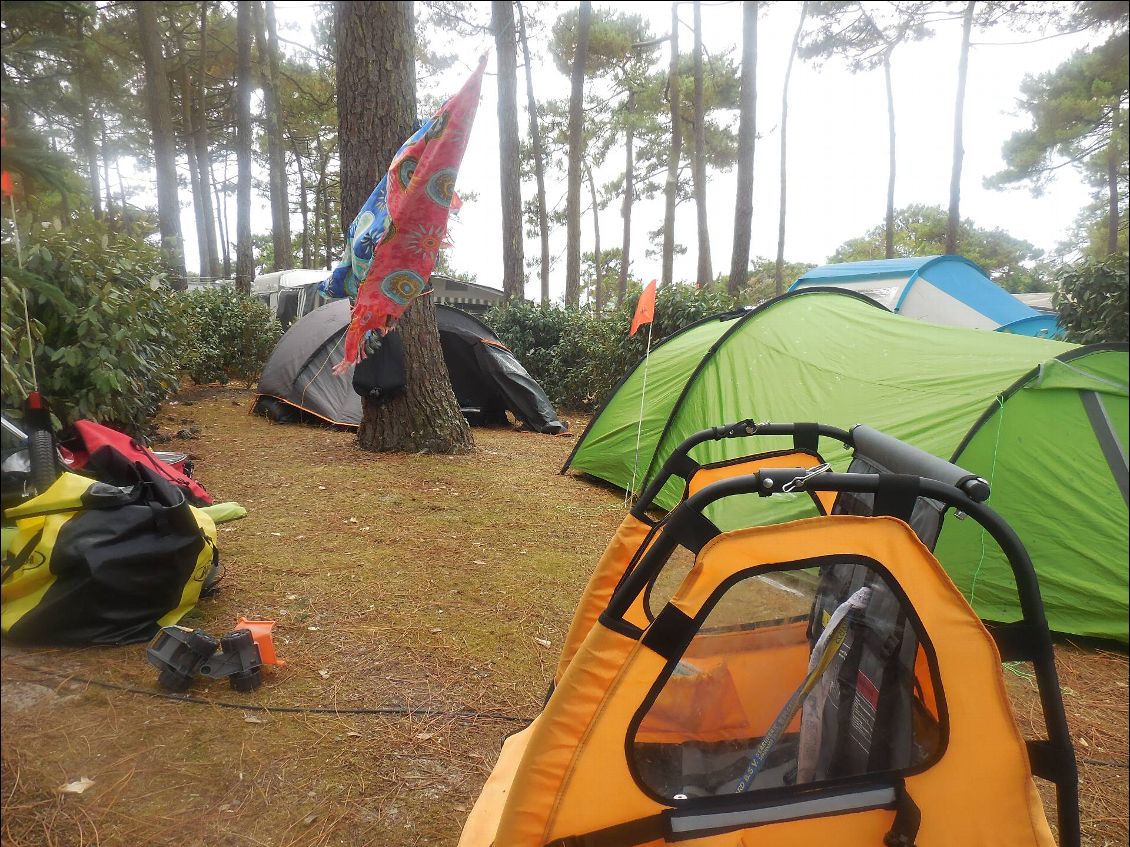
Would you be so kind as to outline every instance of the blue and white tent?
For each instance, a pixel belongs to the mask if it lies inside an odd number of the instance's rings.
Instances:
[[[1032,308],[991,281],[981,268],[966,258],[954,255],[888,259],[824,265],[810,270],[798,279],[788,290],[820,286],[848,289],[868,296],[896,313],[934,323],[1051,338],[1061,335],[1055,314]]]

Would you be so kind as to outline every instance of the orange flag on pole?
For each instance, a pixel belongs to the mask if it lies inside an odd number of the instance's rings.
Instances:
[[[656,290],[656,280],[652,280],[645,288],[640,296],[631,326],[629,335],[634,336],[640,327],[653,321],[654,317]]]

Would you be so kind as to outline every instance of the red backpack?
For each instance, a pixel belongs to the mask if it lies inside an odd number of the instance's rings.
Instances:
[[[176,466],[161,461],[154,452],[126,434],[88,420],[79,420],[74,423],[75,437],[65,445],[74,456],[73,469],[114,485],[130,485],[136,478],[135,464],[140,463],[183,490],[188,501],[194,506],[205,506],[213,504],[213,499],[201,485]]]

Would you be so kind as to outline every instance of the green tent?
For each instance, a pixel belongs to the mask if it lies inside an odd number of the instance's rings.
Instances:
[[[702,320],[668,338],[628,374],[583,434],[565,466],[639,493],[682,439],[701,429],[748,418],[760,421],[814,421],[846,428],[863,422],[936,455],[955,460],[994,484],[990,504],[1012,523],[1034,559],[1053,630],[1128,641],[1128,602],[1126,469],[1128,360],[1126,345],[1081,347],[1056,341],[927,324],[894,315],[865,297],[834,289],[803,289],[752,309]],[[1004,559],[991,542],[951,515],[938,546],[938,557],[983,618],[1007,621],[1020,618],[1015,593],[1005,590]],[[710,516],[722,529],[750,520],[750,509],[763,524],[810,514],[811,500],[799,494],[791,499],[729,498],[716,503]],[[779,439],[758,437],[706,442],[692,454],[699,462],[715,462],[782,447]],[[823,454],[838,470],[847,467],[848,450],[823,442]],[[672,481],[656,500],[662,508],[673,508],[682,492]]]

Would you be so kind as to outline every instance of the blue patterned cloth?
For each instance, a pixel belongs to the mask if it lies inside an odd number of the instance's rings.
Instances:
[[[386,202],[387,173],[378,183],[349,228],[346,248],[343,258],[335,265],[329,278],[322,282],[319,289],[325,297],[333,299],[345,297],[355,300],[360,286],[368,272],[375,248],[385,236],[390,224]],[[401,146],[393,160],[397,159],[405,149],[419,140],[431,127],[436,118],[432,118],[424,123],[417,122],[418,127],[411,137]]]

